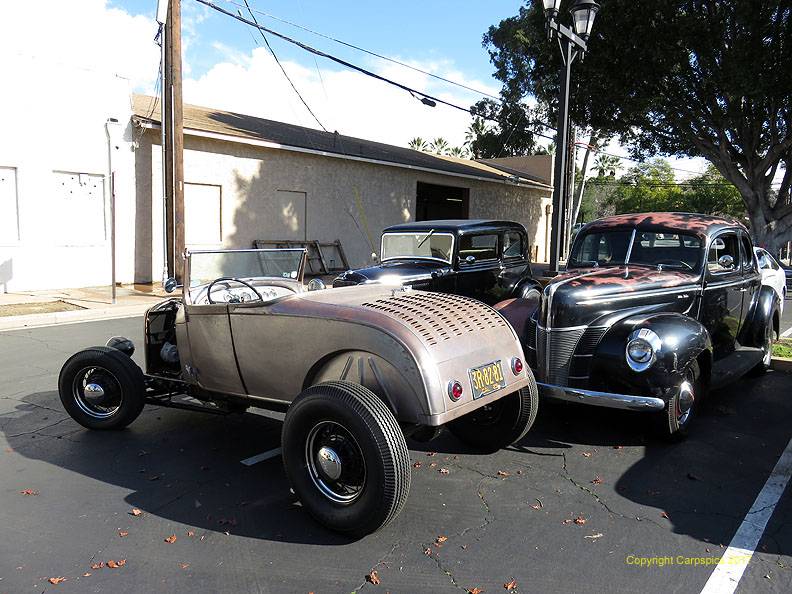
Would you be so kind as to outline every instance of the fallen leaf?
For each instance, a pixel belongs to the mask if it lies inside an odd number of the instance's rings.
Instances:
[[[582,455],[583,457],[587,457],[587,458],[592,456],[592,453],[590,452],[583,452]]]
[[[104,562],[100,562],[98,563],[91,564],[91,569],[96,570],[106,567]]]
[[[376,570],[372,570],[370,573],[365,576],[366,581],[371,583],[374,585],[378,585],[382,582],[381,581]]]
[[[119,530],[118,535],[122,538],[128,536],[128,531]]]
[[[433,468],[434,468],[438,465],[437,464],[436,462],[432,462],[431,464],[430,462],[430,467]]]
[[[188,532],[187,530],[187,536],[190,537],[194,537],[195,533],[193,530],[189,530]]]
[[[181,563],[179,564],[181,568],[181,569],[186,570],[191,565],[188,563]]]
[[[582,516],[579,516],[574,519],[574,523],[578,525],[582,525],[586,524],[587,520]]]
[[[133,508],[129,513],[134,516],[141,516],[143,513],[140,509],[136,508]]]
[[[119,568],[124,566],[126,563],[126,559],[122,559],[115,561],[116,560],[111,560],[107,561],[107,567],[113,569]]]
[[[670,519],[668,513],[664,511],[662,511],[660,515],[664,518],[666,519]]]
[[[427,547],[427,548],[424,549],[424,554],[427,556],[431,556],[432,551],[431,550],[431,549]]]
[[[449,537],[443,536],[441,535],[436,538],[435,542],[435,546],[440,546],[449,539],[447,538]]]
[[[473,588],[468,590],[468,594],[480,594],[485,591],[484,590],[477,587],[475,587]]]
[[[66,577],[50,577],[52,578],[48,578],[48,580],[51,584],[56,585],[66,581]]]
[[[625,447],[621,445],[615,445],[614,444],[613,449],[618,450],[622,449]]]
[[[509,591],[513,590],[517,588],[517,583],[515,579],[511,579],[511,580],[503,584],[504,589],[508,590]]]
[[[174,534],[167,537],[163,541],[169,544],[173,544],[177,540],[177,536]]]
[[[603,481],[598,475],[590,482],[593,484],[594,484],[598,485],[603,483]]]
[[[429,457],[437,455],[436,454],[436,452],[429,451],[431,452],[427,452],[426,455],[427,456]]]
[[[499,470],[496,474],[500,477],[509,477],[510,475],[510,473],[506,471]]]
[[[413,465],[414,468],[421,468],[422,464],[421,461],[415,461]]]
[[[87,572],[83,574],[83,577],[89,577],[93,574],[89,572]]]
[[[567,525],[572,523],[572,520],[570,519],[566,519],[564,520],[563,520],[562,524]]]
[[[39,492],[35,490],[27,488],[19,492],[22,494],[26,496],[35,496],[39,495]]]
[[[446,468],[440,468],[438,472],[441,474],[445,475],[449,474],[450,471]]]
[[[593,539],[598,539],[604,536],[602,533],[598,533],[596,534],[584,536],[585,537],[583,538],[595,540]]]

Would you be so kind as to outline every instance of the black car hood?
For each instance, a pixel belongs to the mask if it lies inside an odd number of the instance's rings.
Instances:
[[[375,266],[348,271],[340,275],[337,280],[349,284],[358,284],[368,282],[382,282],[384,277],[397,277],[404,282],[408,282],[432,279],[432,273],[450,269],[450,265],[444,262],[429,260],[390,260]]]
[[[576,269],[554,278],[545,289],[541,314],[541,324],[546,327],[566,327],[590,324],[614,311],[657,306],[666,311],[682,311],[690,306],[700,282],[700,274],[679,270],[659,270],[655,267],[641,266],[620,266],[606,268]]]

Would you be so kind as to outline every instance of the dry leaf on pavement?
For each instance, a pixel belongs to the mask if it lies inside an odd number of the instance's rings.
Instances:
[[[186,570],[191,565],[188,563],[180,563],[180,565],[181,569]]]
[[[592,453],[590,452],[583,452],[582,455],[583,457],[587,457],[587,458],[592,456]]]
[[[382,582],[381,581],[376,570],[372,570],[370,573],[365,576],[366,581],[371,583],[374,585],[378,585]]]
[[[582,525],[586,524],[587,520],[582,516],[579,516],[574,519],[574,523],[578,525]]]
[[[93,574],[89,572],[87,572],[83,574],[83,577],[89,577]]]
[[[190,537],[194,537],[195,533],[193,530],[188,530],[187,532],[187,536]]]
[[[510,475],[510,473],[506,471],[499,470],[496,474],[500,477],[509,477]]]
[[[477,587],[475,587],[468,590],[468,594],[480,594],[484,592],[484,590]]]
[[[598,485],[603,483],[603,479],[601,478],[597,475],[591,482],[591,484],[593,484]]]
[[[28,496],[35,496],[39,495],[39,492],[35,490],[31,489],[27,489],[21,490],[20,493],[21,494]]]
[[[95,563],[91,564],[91,569],[96,570],[103,568],[105,565],[105,563],[103,562],[97,562],[99,563]]]
[[[508,582],[504,583],[503,588],[509,591],[513,590],[517,588],[517,583],[515,579],[512,579]]]
[[[417,461],[413,463],[413,467],[416,468],[420,468],[422,465],[421,461]]]
[[[585,537],[583,538],[595,540],[593,539],[598,539],[604,536],[602,533],[598,533],[596,534],[584,536]]]
[[[119,537],[123,538],[124,537],[128,536],[128,531],[120,530],[118,532]]]
[[[48,580],[51,584],[56,585],[66,581],[66,577],[50,577],[52,578],[48,578]]]
[[[165,538],[164,541],[165,542],[169,544],[173,544],[177,540],[177,536],[174,534],[173,534],[168,537]]]
[[[126,563],[126,559],[121,559],[116,561],[114,560],[108,560],[107,563],[107,567],[113,569],[119,568],[124,566]]]
[[[670,519],[668,513],[664,511],[662,511],[660,515],[664,518],[666,519]]]
[[[445,475],[449,474],[450,471],[446,468],[440,468],[438,472],[441,474]]]
[[[141,516],[143,513],[140,509],[136,508],[133,508],[129,513],[134,516]]]

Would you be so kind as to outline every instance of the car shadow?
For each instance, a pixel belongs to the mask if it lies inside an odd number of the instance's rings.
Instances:
[[[28,394],[14,410],[0,416],[0,429],[15,452],[29,459],[45,462],[100,482],[115,485],[129,491],[122,504],[112,511],[122,517],[134,509],[181,524],[196,538],[227,534],[300,544],[345,545],[353,540],[322,528],[304,511],[291,492],[279,456],[250,466],[242,465],[241,460],[280,446],[281,422],[257,415],[246,414],[223,417],[151,406],[128,428],[118,431],[92,431],[80,427],[60,410],[57,391]]]

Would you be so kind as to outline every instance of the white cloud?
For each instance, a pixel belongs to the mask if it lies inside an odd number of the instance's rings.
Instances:
[[[111,7],[106,0],[81,0],[77,2],[58,0],[38,0],[34,2],[4,2],[0,22],[0,54],[5,61],[18,56],[30,57],[67,66],[112,73],[128,78],[134,88],[152,89],[159,61],[159,49],[153,42],[157,24],[151,18],[131,15],[122,9]]]

